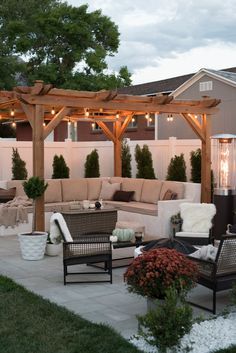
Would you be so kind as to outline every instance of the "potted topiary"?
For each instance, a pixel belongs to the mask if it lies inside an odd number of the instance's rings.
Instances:
[[[33,200],[33,213],[32,232],[26,233],[22,233],[18,234],[18,239],[19,237],[21,251],[23,259],[28,260],[39,260],[43,258],[45,250],[47,238],[47,232],[38,231],[36,230],[35,207],[35,203],[37,198],[43,195],[48,185],[47,183],[45,184],[44,180],[37,177],[33,176],[23,183],[23,187],[25,192],[28,197]]]

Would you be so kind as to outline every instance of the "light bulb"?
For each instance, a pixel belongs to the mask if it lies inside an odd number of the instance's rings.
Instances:
[[[145,116],[145,117],[148,121],[149,117],[149,113],[146,113]]]
[[[55,111],[54,106],[51,111],[51,114],[54,115],[55,115]]]

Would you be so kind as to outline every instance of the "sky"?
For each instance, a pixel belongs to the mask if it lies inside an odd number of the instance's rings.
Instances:
[[[118,52],[114,57],[109,57],[107,61],[110,69],[117,72],[121,66],[126,65],[132,74],[132,84],[137,84],[155,81],[190,73],[196,72],[202,68],[223,69],[236,66],[236,0],[135,0],[89,0],[85,1],[77,0],[66,0],[70,5],[77,6],[87,3],[90,11],[101,9],[103,14],[111,18],[119,28],[120,36],[120,44]]]

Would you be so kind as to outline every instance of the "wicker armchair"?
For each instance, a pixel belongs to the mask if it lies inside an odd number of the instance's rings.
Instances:
[[[213,290],[213,304],[212,309],[190,302],[191,304],[206,310],[216,313],[216,293],[220,291],[232,288],[232,286],[236,281],[236,235],[223,235],[219,245],[215,261],[208,261],[191,257],[190,255],[189,257],[191,260],[197,262],[199,266],[199,276],[197,282],[198,283],[212,290]]]
[[[59,228],[61,232],[64,239],[63,248],[63,259],[64,281],[64,285],[71,283],[90,283],[107,282],[112,283],[112,247],[111,243],[109,239],[109,235],[100,234],[87,235],[81,236],[74,241],[67,241],[64,230],[59,221],[56,218],[55,222]],[[68,272],[68,267],[70,266],[79,265],[83,264],[92,265],[100,262],[104,262],[104,266],[103,270],[92,271],[72,272]],[[93,280],[69,281],[67,280],[67,276],[71,275],[79,275],[83,276],[92,275],[97,276],[103,274],[109,275],[109,279]]]

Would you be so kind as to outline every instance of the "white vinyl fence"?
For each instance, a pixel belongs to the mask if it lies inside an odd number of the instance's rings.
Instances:
[[[99,157],[100,171],[101,176],[114,176],[113,147],[113,143],[109,141],[87,142],[73,142],[69,139],[64,142],[57,142],[45,141],[45,178],[51,178],[52,174],[52,168],[53,158],[55,154],[59,155],[62,154],[70,170],[70,178],[84,177],[84,165],[86,160],[86,156],[94,149],[98,150]],[[170,162],[171,157],[184,153],[184,157],[187,165],[187,178],[190,179],[190,152],[195,150],[201,146],[200,140],[195,139],[191,140],[177,140],[174,136],[166,140],[156,140],[128,141],[132,156],[132,176],[136,177],[136,164],[134,156],[134,151],[137,144],[141,147],[145,144],[147,144],[152,154],[154,168],[157,179],[165,179],[167,173],[167,169]],[[8,140],[9,139],[0,139],[0,180],[12,179],[12,147],[17,148],[21,158],[26,162],[26,167],[28,172],[28,176],[32,176],[32,142]]]

